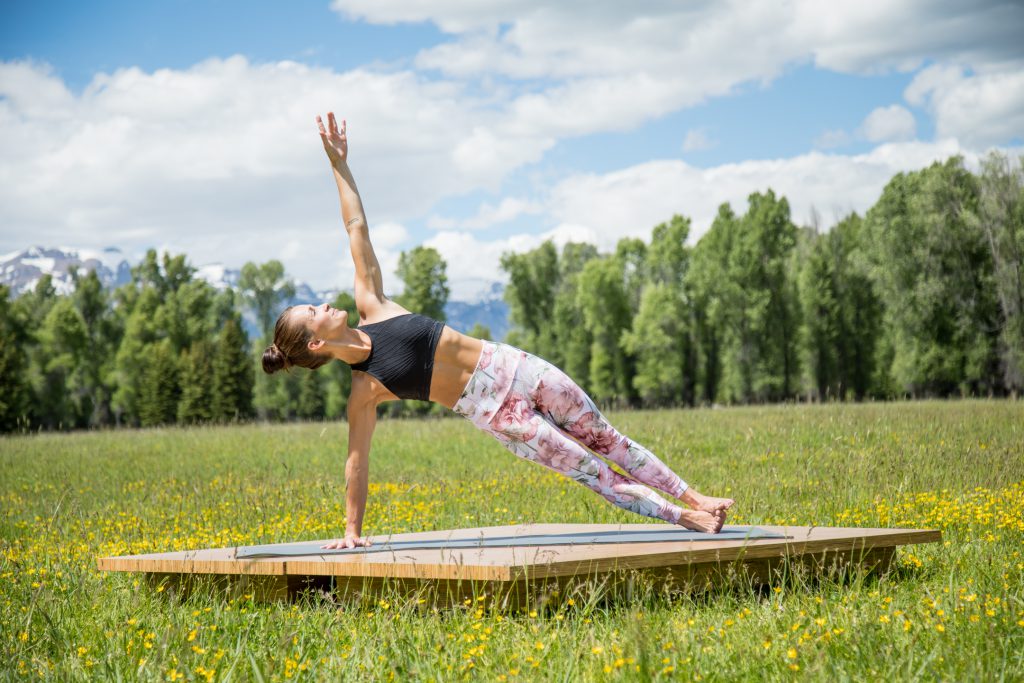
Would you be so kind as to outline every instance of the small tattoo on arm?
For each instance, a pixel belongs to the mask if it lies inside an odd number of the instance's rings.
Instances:
[[[361,220],[361,219],[362,218],[357,216],[350,219],[345,223],[346,227]]]

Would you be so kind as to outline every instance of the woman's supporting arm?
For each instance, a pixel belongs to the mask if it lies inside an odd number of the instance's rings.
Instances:
[[[327,549],[351,548],[359,546],[371,546],[371,542],[362,537],[362,526],[367,501],[370,446],[376,423],[376,408],[372,402],[362,401],[355,397],[350,397],[348,409],[349,433],[348,456],[345,469],[346,487],[346,529],[344,539],[330,542],[320,547]]]
[[[345,121],[338,127],[334,114],[329,112],[327,129],[318,115],[317,120],[325,150],[330,160],[339,195],[342,216],[349,239],[351,252],[356,271],[355,286],[355,299],[361,313],[371,306],[385,301],[380,266],[370,241],[368,226],[358,189],[347,163],[348,146]]]
[[[350,403],[348,412],[349,420],[349,453],[346,465],[346,538],[353,537],[358,538],[362,536],[362,525],[367,501],[370,446],[377,419],[375,406],[370,402],[360,402],[356,404]]]

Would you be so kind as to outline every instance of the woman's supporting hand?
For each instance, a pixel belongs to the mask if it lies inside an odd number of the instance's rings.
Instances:
[[[325,150],[333,166],[347,162],[348,146],[346,132],[346,120],[342,120],[341,128],[339,129],[333,112],[328,112],[328,127],[325,129],[322,119],[318,114],[316,119]]]
[[[355,534],[346,534],[344,539],[332,541],[322,546],[321,549],[342,549],[358,547],[368,547],[373,544],[367,539]]]

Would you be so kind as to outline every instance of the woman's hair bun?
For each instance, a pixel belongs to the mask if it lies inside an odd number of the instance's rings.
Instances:
[[[279,370],[285,369],[288,365],[287,359],[277,346],[273,344],[264,351],[262,358],[262,366],[265,373],[272,374]]]

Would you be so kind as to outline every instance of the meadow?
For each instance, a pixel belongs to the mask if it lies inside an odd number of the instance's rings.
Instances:
[[[939,528],[944,543],[900,548],[890,572],[815,582],[782,578],[764,590],[726,582],[707,593],[670,596],[639,589],[630,599],[572,599],[538,609],[500,610],[486,596],[451,609],[438,609],[394,593],[373,601],[332,603],[311,598],[266,604],[208,589],[179,599],[133,575],[97,572],[97,556],[336,537],[343,533],[346,425],[339,422],[31,435],[0,439],[0,680],[282,681],[287,680],[836,680],[1024,680],[1024,401],[959,401],[737,408],[609,413],[613,425],[662,456],[681,476],[703,492],[737,499],[730,523]],[[371,454],[371,488],[364,532],[370,534],[533,522],[652,522],[617,509],[586,489],[517,458],[460,418],[380,421]]]

